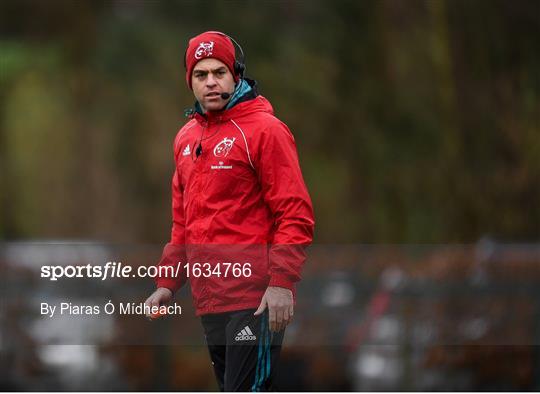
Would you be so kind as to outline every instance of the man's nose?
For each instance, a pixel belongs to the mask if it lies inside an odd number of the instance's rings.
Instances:
[[[212,73],[209,73],[206,82],[207,86],[211,87],[216,85],[216,82],[215,78]]]

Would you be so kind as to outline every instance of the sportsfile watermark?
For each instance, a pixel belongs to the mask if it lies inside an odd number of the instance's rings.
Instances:
[[[103,265],[95,265],[91,264],[81,265],[45,265],[41,267],[40,277],[53,281],[57,281],[58,279],[89,278],[93,278],[102,280],[120,278],[154,278],[158,277],[171,278],[178,277],[182,264],[180,261],[174,266],[139,266],[135,268],[133,266],[120,262],[110,261]]]
[[[306,249],[305,261],[295,286],[294,318],[286,330],[287,342],[303,346],[343,346],[354,351],[388,345],[451,346],[467,343],[478,345],[540,345],[540,244],[500,244],[485,241],[474,244],[417,245],[407,244],[369,245],[365,244],[313,245]],[[192,298],[192,284],[203,304],[222,309],[233,303],[245,308],[258,308],[257,303],[242,304],[244,298],[229,296],[235,288],[260,289],[261,299],[276,266],[288,269],[290,260],[301,257],[298,250],[276,245],[202,245],[173,249],[163,265],[163,245],[113,244],[70,242],[0,243],[0,267],[2,271],[2,313],[18,326],[25,327],[36,342],[47,344],[185,345],[204,344],[197,318],[197,307]],[[162,283],[175,292],[170,301],[159,305],[149,305],[145,302],[156,289],[155,277],[172,278]],[[235,332],[239,344],[259,336],[260,321],[242,322]],[[160,316],[149,321],[148,314]],[[182,336],[178,330],[176,324],[182,327]]]
[[[174,265],[158,266],[154,265],[150,266],[140,266],[136,267],[120,262],[114,262],[110,261],[103,265],[94,265],[90,264],[82,265],[45,265],[41,267],[40,277],[52,281],[57,281],[58,279],[89,278],[93,278],[103,280],[110,279],[133,278],[175,278],[179,277],[180,273],[185,273],[186,277],[223,278],[233,277],[236,278],[249,278],[252,274],[251,263],[236,263],[232,262],[214,263],[201,263],[179,262]]]

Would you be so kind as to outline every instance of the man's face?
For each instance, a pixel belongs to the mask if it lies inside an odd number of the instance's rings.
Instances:
[[[212,58],[205,58],[197,63],[194,68],[191,77],[192,87],[195,97],[205,112],[218,111],[222,109],[230,99],[225,100],[220,97],[221,93],[233,93],[235,84],[233,75],[224,63],[219,60]]]

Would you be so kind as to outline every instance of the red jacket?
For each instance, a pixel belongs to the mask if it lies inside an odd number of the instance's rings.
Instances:
[[[189,279],[197,315],[246,309],[258,307],[268,285],[294,289],[294,283],[299,281],[302,266],[305,260],[304,248],[312,242],[314,220],[312,204],[300,170],[294,139],[287,126],[275,117],[270,103],[263,96],[258,96],[217,114],[201,115],[197,113],[178,133],[174,143],[175,171],[172,182],[172,206],[173,224],[170,244],[166,245],[159,265],[177,265],[178,261],[193,263],[209,263],[213,267],[224,262],[235,263],[250,263],[251,276],[234,277],[230,271],[227,277],[196,275],[190,270]],[[185,283],[188,272],[182,269],[178,278],[156,277],[156,286],[169,288],[174,292]],[[197,155],[199,143],[203,152]]]

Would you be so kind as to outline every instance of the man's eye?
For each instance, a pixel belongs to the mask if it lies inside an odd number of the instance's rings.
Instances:
[[[224,70],[220,70],[222,71],[218,71],[218,75],[223,75],[227,72]]]

